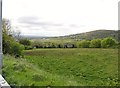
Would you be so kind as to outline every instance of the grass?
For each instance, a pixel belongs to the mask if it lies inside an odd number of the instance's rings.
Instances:
[[[24,59],[16,59],[11,56],[7,55],[4,56],[4,63],[3,74],[5,75],[6,79],[10,84],[14,84],[22,86],[26,85],[29,86],[49,86],[47,85],[56,86],[116,86],[118,83],[118,50],[116,49],[95,49],[89,48],[91,49],[84,49],[81,48],[77,49],[43,49],[29,50],[24,52],[25,56]]]

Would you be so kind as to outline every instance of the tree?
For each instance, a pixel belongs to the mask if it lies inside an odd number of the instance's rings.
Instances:
[[[90,43],[91,42],[87,40],[83,40],[79,43],[79,47],[84,48],[89,48]]]
[[[100,48],[101,46],[101,39],[93,39],[92,41],[91,39],[90,46],[90,47],[95,48]]]
[[[50,45],[51,47],[52,48],[56,48],[56,44],[53,42],[52,41]]]
[[[21,32],[18,30],[14,31],[12,31],[12,34],[15,40],[16,39],[18,42],[21,38],[21,34],[20,36]]]
[[[12,32],[11,31],[11,22],[8,20],[3,18],[2,23],[2,30],[3,34],[5,34],[11,36]]]
[[[11,46],[10,54],[14,55],[18,57],[23,54],[22,53],[21,51],[24,49],[24,46],[21,45],[17,42],[13,42],[12,41]]]
[[[107,48],[112,47],[116,45],[116,40],[110,37],[106,38],[105,38],[101,41],[101,45],[103,48]]]
[[[57,43],[56,46],[56,48],[63,48],[64,47],[62,41],[61,43]]]
[[[10,21],[6,19],[3,19],[2,21],[2,25],[3,39],[3,53],[6,54],[17,55],[18,56],[22,55],[22,50],[25,48],[17,42],[15,40],[12,36],[11,27]]]
[[[25,50],[29,50],[33,49],[32,44],[31,46],[31,41],[27,39],[26,39],[22,38],[24,39],[19,39],[19,43],[23,45],[24,45],[25,49]]]
[[[31,45],[31,41],[27,39],[21,39],[20,38],[19,43],[24,45],[25,46],[30,46]]]

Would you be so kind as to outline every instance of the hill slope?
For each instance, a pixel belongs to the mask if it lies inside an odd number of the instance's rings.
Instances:
[[[107,37],[111,37],[117,39],[118,41],[118,31],[112,30],[94,30],[96,31],[92,31],[83,33],[75,34],[66,36],[62,36],[59,38],[67,38],[74,39],[78,39],[82,40],[85,39],[89,40],[98,38],[102,39]]]

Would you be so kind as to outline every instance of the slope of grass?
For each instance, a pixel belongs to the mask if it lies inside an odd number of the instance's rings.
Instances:
[[[102,39],[107,37],[111,37],[117,40],[118,40],[118,31],[114,30],[106,30],[102,29],[100,30],[96,30],[88,32],[76,34],[65,36],[63,37],[66,38],[79,39],[86,39],[90,40],[99,38]]]
[[[10,56],[4,56],[4,63],[3,74],[5,75],[6,79],[10,84],[22,85],[26,85],[45,86],[49,85],[54,86],[99,86],[113,86],[117,85],[118,75],[118,56],[117,49],[41,49],[37,50],[31,50],[25,51],[25,55],[24,59],[16,59]]]
[[[72,80],[68,80],[68,79],[63,80],[64,78],[57,75],[52,74],[48,72],[46,72],[42,70],[41,70],[36,66],[32,64],[27,62],[23,59],[16,59],[10,56],[5,56],[4,63],[5,66],[3,70],[3,75],[4,73],[5,78],[8,82],[10,85],[23,86],[48,86],[55,83],[57,86],[60,82],[60,84],[65,84],[66,82],[66,85],[70,84],[74,84],[76,83]],[[70,81],[70,83],[67,83],[66,80]],[[62,80],[64,81],[61,81]]]

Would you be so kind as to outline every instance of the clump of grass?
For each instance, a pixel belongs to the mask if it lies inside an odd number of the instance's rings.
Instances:
[[[35,81],[39,81],[37,82],[45,80],[45,77],[41,76],[43,75],[37,74],[33,74],[32,78],[34,82]]]
[[[14,64],[13,69],[14,71],[18,71],[25,72],[26,70],[26,68],[24,64]]]

